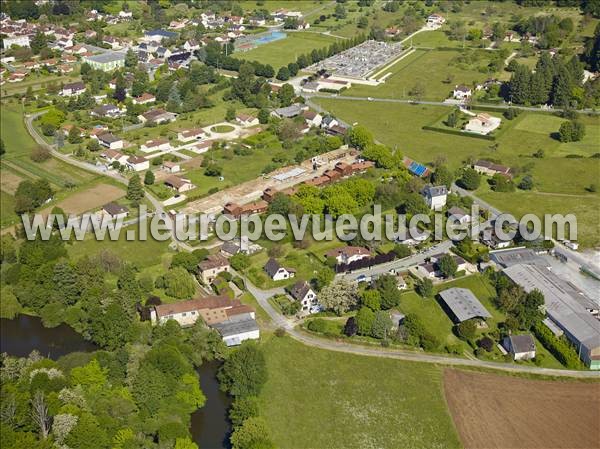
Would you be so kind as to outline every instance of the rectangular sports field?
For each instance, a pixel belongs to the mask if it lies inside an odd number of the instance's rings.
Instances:
[[[237,52],[233,55],[240,59],[256,61],[273,66],[276,70],[280,67],[295,61],[300,55],[309,53],[313,50],[327,47],[337,40],[336,38],[312,32],[292,32],[286,31],[287,37],[274,42],[261,45],[251,50],[244,52]]]

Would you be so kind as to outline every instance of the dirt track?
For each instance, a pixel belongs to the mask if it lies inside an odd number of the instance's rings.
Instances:
[[[571,449],[596,448],[600,447],[600,383],[586,383],[531,380],[513,377],[446,369],[444,375],[444,387],[446,399],[454,421],[465,449],[486,449],[491,448],[514,449],[529,448],[544,449],[567,448]]]

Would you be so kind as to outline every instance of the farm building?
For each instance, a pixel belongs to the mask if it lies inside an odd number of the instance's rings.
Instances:
[[[445,305],[445,308],[454,322],[459,323],[472,319],[478,319],[483,320],[492,316],[490,314],[472,292],[465,288],[458,288],[454,287],[440,292],[439,296]]]
[[[523,335],[510,335],[504,338],[502,344],[506,351],[513,356],[513,360],[529,360],[535,358],[536,352],[536,348],[534,338],[529,334],[525,334]]]

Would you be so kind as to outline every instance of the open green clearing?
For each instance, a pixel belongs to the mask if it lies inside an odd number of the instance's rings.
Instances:
[[[324,240],[319,242],[313,242],[307,250],[293,248],[290,243],[273,242],[262,240],[257,242],[266,249],[251,256],[251,267],[246,271],[249,278],[254,284],[263,288],[268,288],[292,285],[300,280],[310,281],[316,277],[317,273],[325,267],[325,254],[328,250],[342,246],[344,245],[337,240],[331,241]],[[263,269],[269,258],[268,249],[274,246],[280,247],[282,255],[274,258],[283,266],[287,268],[292,268],[296,270],[296,274],[294,278],[280,281],[272,281]]]
[[[169,240],[160,242],[150,237],[145,241],[141,241],[137,235],[135,240],[126,240],[126,231],[133,230],[138,233],[137,225],[121,229],[118,240],[113,241],[108,238],[108,233],[102,241],[96,240],[92,234],[88,233],[83,241],[74,241],[67,247],[70,258],[76,259],[85,256],[94,256],[99,254],[104,251],[109,251],[118,255],[127,255],[127,261],[133,263],[140,269],[160,264],[168,250]]]
[[[414,313],[421,318],[427,330],[437,337],[442,344],[442,346],[454,344],[459,344],[467,351],[472,352],[468,344],[454,335],[453,330],[453,323],[434,297],[427,298],[423,298],[413,291],[402,294],[400,306],[401,311],[406,314],[410,313]],[[442,284],[435,289],[435,294],[442,290],[454,287],[466,288],[472,291],[474,295],[478,298],[487,310],[492,314],[492,318],[487,320],[490,329],[495,328],[499,322],[504,321],[504,316],[491,304],[490,300],[495,294],[494,290],[490,284],[485,279],[478,275],[472,275],[450,282]]]
[[[483,81],[493,75],[493,72],[488,72],[487,67],[494,53],[482,50],[470,50],[466,52],[451,50],[417,50],[417,51],[382,73],[380,78],[389,72],[393,73],[380,86],[353,85],[344,95],[351,96],[369,96],[385,98],[409,98],[411,92],[417,83],[423,85],[424,91],[420,98],[440,101],[450,96],[451,92],[456,84],[464,84],[470,86],[478,82]],[[469,62],[459,62],[461,55],[469,55]]]
[[[450,169],[458,169],[471,159],[493,159],[532,175],[536,190],[532,192],[497,193],[489,191],[484,179],[480,197],[501,210],[514,214],[518,218],[528,211],[540,215],[548,213],[575,213],[578,217],[579,237],[583,246],[593,246],[600,243],[597,213],[600,197],[599,193],[590,193],[585,189],[593,183],[597,183],[600,175],[600,159],[589,157],[600,151],[600,117],[580,115],[580,119],[586,126],[586,135],[581,142],[562,143],[552,137],[565,119],[549,114],[524,112],[511,122],[503,118],[503,130],[495,142],[499,146],[494,150],[493,142],[467,136],[457,136],[422,130],[423,126],[432,124],[451,113],[451,108],[440,106],[412,105],[333,99],[318,99],[318,103],[327,110],[350,123],[359,123],[372,130],[376,138],[390,147],[399,149],[404,154],[425,164],[430,164],[439,156],[444,156]],[[543,149],[546,157],[539,159],[531,155],[539,149]],[[582,158],[567,158],[566,155],[578,155]],[[491,114],[499,116],[500,111]]]
[[[269,424],[272,438],[276,446],[283,449],[310,448],[428,448],[460,448],[460,443],[444,400],[442,380],[442,367],[374,357],[365,357],[311,348],[287,338],[273,337],[263,344],[269,375],[268,380],[260,396],[260,412]]]
[[[295,61],[300,55],[309,53],[313,50],[327,47],[334,42],[336,38],[312,32],[290,32],[286,29],[287,37],[283,39],[270,43],[260,45],[256,48],[245,52],[237,52],[233,55],[240,59],[257,61],[263,64],[269,64],[277,70],[280,67]]]
[[[257,2],[256,0],[243,0],[238,2],[244,11],[250,11],[258,9],[264,9],[270,12],[280,9],[284,9],[298,11],[305,13],[317,8],[323,4],[323,2],[319,0],[303,0],[295,1],[292,3],[288,0],[273,0]]]
[[[234,131],[235,128],[233,126],[227,125],[218,125],[211,128],[210,127],[210,131],[217,133],[228,133],[232,131]]]

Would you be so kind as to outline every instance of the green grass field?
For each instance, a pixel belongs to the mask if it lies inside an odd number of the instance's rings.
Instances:
[[[423,99],[440,101],[450,96],[452,90],[456,84],[464,84],[469,86],[482,81],[494,74],[486,71],[492,53],[480,50],[469,50],[474,59],[468,63],[459,63],[458,59],[462,52],[451,50],[419,50],[399,62],[388,70],[380,73],[379,78],[389,72],[393,73],[384,82],[378,86],[355,85],[343,94],[349,96],[368,96],[384,98],[409,98],[411,91],[418,82],[424,87]],[[428,31],[420,34],[427,35]]]
[[[420,316],[429,332],[437,336],[443,345],[452,344],[461,344],[466,351],[470,349],[467,343],[457,338],[452,331],[453,323],[438,303],[434,297],[424,299],[414,292],[409,292],[402,295],[400,309],[405,313],[414,313]],[[474,295],[478,298],[487,310],[492,314],[492,318],[487,321],[491,328],[496,327],[498,323],[504,321],[504,315],[497,310],[491,303],[490,299],[496,294],[489,282],[479,275],[472,275],[439,285],[435,291],[437,293],[442,290],[454,287],[466,288],[472,291]]]
[[[264,64],[269,64],[277,70],[280,67],[295,61],[302,54],[310,53],[314,49],[324,48],[335,42],[336,38],[312,32],[287,32],[287,38],[270,43],[261,45],[254,49],[244,52],[235,52],[234,56],[240,59],[258,61]]]
[[[283,449],[312,448],[410,448],[414,449],[457,448],[461,446],[443,397],[442,372],[441,367],[373,357],[365,357],[311,348],[287,338],[272,337],[263,344],[268,367],[269,378],[260,396],[260,412],[269,424],[272,439],[277,447]]]
[[[126,238],[127,230],[135,230],[136,235],[138,231],[137,226],[131,226],[120,231],[119,240],[113,241],[108,239],[108,233],[103,241],[96,240],[92,234],[88,234],[83,241],[75,241],[68,247],[69,257],[76,259],[85,256],[90,256],[97,255],[102,251],[107,250],[121,256],[126,255],[126,260],[134,264],[141,269],[160,264],[163,262],[164,256],[168,251],[168,247],[170,240],[160,242],[153,239],[149,236],[146,241],[135,240],[127,241]]]

